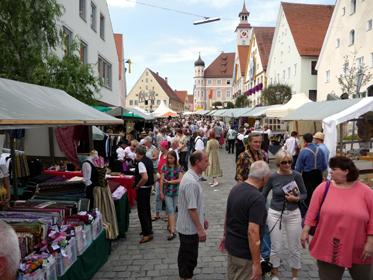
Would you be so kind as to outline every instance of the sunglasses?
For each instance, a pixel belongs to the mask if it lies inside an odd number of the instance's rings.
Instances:
[[[285,165],[286,164],[290,164],[288,165],[292,164],[292,161],[281,161],[280,164]]]

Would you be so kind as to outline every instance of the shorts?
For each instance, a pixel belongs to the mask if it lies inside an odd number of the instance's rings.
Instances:
[[[199,239],[198,234],[192,235],[184,235],[180,233],[179,234],[180,245],[178,255],[178,264],[179,274],[180,278],[192,278],[194,270],[197,265],[198,253]]]
[[[228,254],[228,258],[227,279],[230,280],[244,280],[249,279],[252,273],[252,261],[250,260],[237,257],[233,256],[230,254]]]
[[[167,214],[175,214],[177,205],[178,197],[179,196],[169,196],[165,195],[165,199],[166,209]]]

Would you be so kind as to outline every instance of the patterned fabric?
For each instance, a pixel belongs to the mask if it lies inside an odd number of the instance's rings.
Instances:
[[[249,147],[248,149],[241,153],[238,158],[236,165],[236,173],[235,180],[238,181],[243,181],[247,180],[249,173],[251,164],[259,160],[264,160],[263,150],[256,151],[252,151]]]
[[[167,164],[164,164],[162,168],[162,172],[164,175],[164,179],[169,181],[173,180],[177,180],[179,178],[179,174],[182,172],[182,168],[178,166],[176,167],[168,167]],[[177,196],[178,194],[179,184],[164,184],[164,194],[168,196]]]
[[[77,166],[79,166],[79,161],[77,155],[77,143],[74,138],[74,127],[72,126],[70,127],[63,127],[55,128],[55,133],[56,139],[60,149],[64,153],[68,160],[75,164]]]
[[[209,165],[206,171],[206,176],[213,177],[221,177],[222,175],[222,171],[220,167],[219,156],[219,142],[215,139],[210,139],[207,143],[206,150],[209,160]]]

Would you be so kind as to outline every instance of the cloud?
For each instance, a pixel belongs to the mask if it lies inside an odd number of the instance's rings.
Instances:
[[[111,7],[117,7],[121,8],[134,7],[136,6],[136,0],[107,0],[108,6]]]
[[[199,46],[191,46],[181,49],[180,49],[174,52],[164,53],[160,54],[159,58],[158,59],[158,63],[164,63],[169,64],[185,62],[191,62],[195,61],[199,52],[204,56],[202,57],[209,57],[219,52],[217,48],[213,47]]]

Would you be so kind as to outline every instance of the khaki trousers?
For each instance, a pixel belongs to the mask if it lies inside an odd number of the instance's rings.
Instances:
[[[228,254],[228,268],[227,279],[230,280],[245,280],[249,279],[252,273],[252,261],[250,260],[239,258]]]

